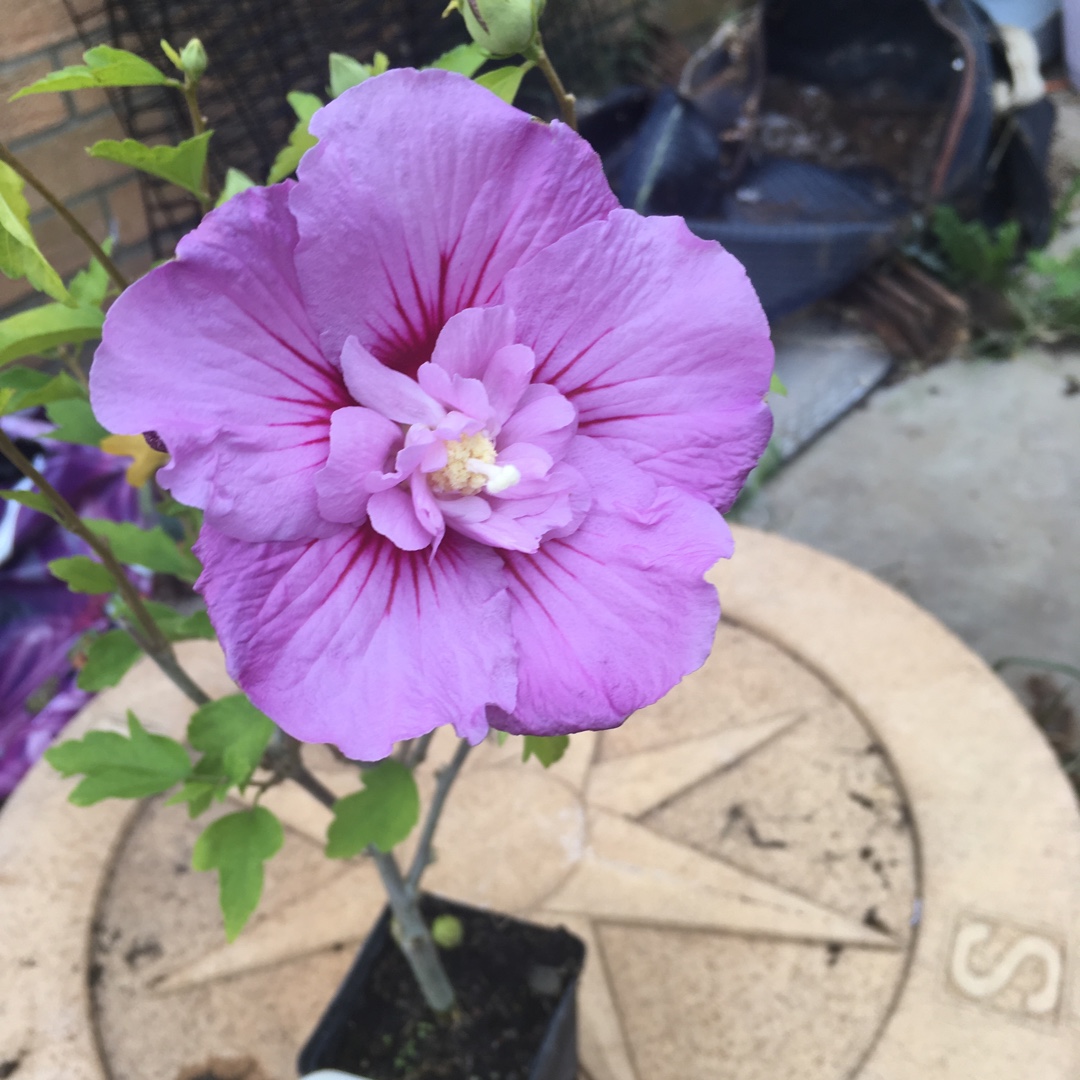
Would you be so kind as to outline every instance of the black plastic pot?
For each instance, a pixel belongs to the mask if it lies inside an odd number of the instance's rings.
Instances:
[[[580,940],[563,929],[542,927],[426,894],[420,901],[426,919],[445,914],[489,920],[512,933],[515,928],[546,934],[572,957],[573,971],[559,998],[542,1039],[536,1047],[527,1076],[528,1080],[578,1080],[576,995],[579,973],[584,964],[585,946]],[[300,1076],[321,1069],[355,1070],[355,1065],[344,1056],[343,1049],[349,1034],[364,1023],[365,1003],[373,974],[386,949],[396,949],[391,937],[391,911],[387,908],[376,923],[339,989],[298,1058]]]

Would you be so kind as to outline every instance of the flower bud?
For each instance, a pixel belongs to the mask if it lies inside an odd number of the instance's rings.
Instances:
[[[204,47],[198,38],[192,38],[185,46],[180,54],[180,67],[192,82],[197,82],[205,72],[208,65],[208,58]]]
[[[546,0],[452,0],[446,11],[456,8],[461,12],[468,31],[473,40],[492,57],[498,59],[527,53],[537,38],[539,18]]]

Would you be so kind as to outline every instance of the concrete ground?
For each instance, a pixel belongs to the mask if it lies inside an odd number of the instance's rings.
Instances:
[[[846,559],[897,587],[936,615],[988,661],[1019,654],[1080,664],[1080,398],[1069,379],[1080,379],[1080,351],[1056,356],[1034,349],[1003,363],[957,359],[876,393],[770,480],[740,515],[743,522],[780,533]]]

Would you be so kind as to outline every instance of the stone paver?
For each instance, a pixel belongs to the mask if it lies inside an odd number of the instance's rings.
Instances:
[[[736,560],[716,570],[728,616],[706,667],[616,731],[575,736],[567,757],[549,772],[517,760],[519,746],[485,743],[470,759],[449,807],[429,883],[432,889],[575,929],[591,949],[581,989],[581,1058],[591,1080],[970,1080],[1067,1080],[1080,1066],[1074,1001],[1067,993],[1080,908],[1080,821],[1066,781],[1013,697],[960,642],[907,600],[859,571],[774,536],[739,529]],[[179,1080],[214,1059],[274,1080],[290,1080],[296,1053],[382,903],[369,863],[330,864],[320,854],[326,811],[280,788],[266,796],[289,826],[284,850],[269,866],[263,907],[235,946],[224,945],[212,878],[187,869],[198,824],[159,801],[76,810],[63,801],[69,785],[39,766],[0,815],[0,971],[0,1061],[18,1061],[17,1080]],[[128,702],[158,729],[181,731],[187,708],[151,668],[142,667],[91,705],[77,725],[116,727]],[[217,694],[229,689],[213,646],[197,642],[184,651]],[[315,755],[325,781],[341,792],[355,787],[355,775],[328,755]],[[426,791],[453,741],[440,737],[420,780]]]
[[[1080,379],[1080,353],[1054,355],[1034,349],[1005,362],[955,360],[880,391],[766,484],[742,514],[742,521],[802,541],[867,569],[924,605],[988,661],[1018,655],[1078,663],[1080,654],[1080,394],[1069,392],[1069,379]]]

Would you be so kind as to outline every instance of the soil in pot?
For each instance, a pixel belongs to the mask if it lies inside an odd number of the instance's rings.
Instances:
[[[458,998],[457,1016],[442,1022],[428,1009],[398,948],[389,940],[376,958],[363,991],[332,1049],[320,1056],[319,1067],[339,1069],[376,1080],[529,1080],[531,1068],[566,989],[579,974],[585,954],[581,942],[564,930],[537,926],[499,915],[453,904],[436,897],[423,897],[422,910],[429,923],[440,914],[452,913],[462,921],[462,944],[440,952]]]

